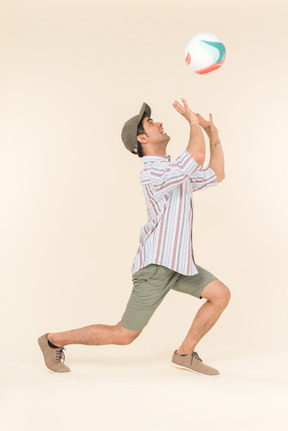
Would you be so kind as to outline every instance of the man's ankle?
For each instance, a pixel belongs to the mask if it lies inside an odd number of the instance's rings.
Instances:
[[[47,336],[47,338],[50,342],[51,343],[56,346],[59,347],[65,347],[61,345],[60,346],[61,342],[60,344],[57,342],[53,340],[53,334],[49,333]]]
[[[179,349],[180,350],[176,350],[176,353],[183,356],[192,353],[193,350],[188,351]]]

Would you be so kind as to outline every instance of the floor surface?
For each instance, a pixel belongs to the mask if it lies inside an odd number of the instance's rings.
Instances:
[[[1,431],[26,431],[58,429],[76,431],[85,429],[109,431],[149,431],[208,430],[223,431],[227,430],[240,431],[283,431],[288,429],[287,415],[288,375],[287,371],[288,351],[279,353],[268,351],[252,353],[248,351],[236,352],[198,353],[204,362],[218,369],[221,374],[216,377],[206,377],[172,366],[170,362],[173,352],[155,349],[148,351],[138,346],[86,346],[78,345],[66,346],[65,355],[65,363],[71,368],[71,372],[63,375],[53,374],[45,368],[42,354],[35,339],[35,350],[21,359],[16,353],[2,358],[1,387],[1,404],[0,427]]]

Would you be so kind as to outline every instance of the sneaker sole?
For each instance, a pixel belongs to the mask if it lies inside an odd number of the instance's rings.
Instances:
[[[218,377],[220,374],[221,373],[212,375],[206,374],[205,374],[195,371],[190,368],[186,367],[176,364],[171,361],[171,364],[175,367],[185,369],[194,373],[198,374],[202,376],[209,377]]]
[[[68,373],[72,371],[71,370],[66,372],[55,372],[48,368],[45,361],[44,357],[44,353],[42,349],[41,345],[39,341],[39,338],[38,340],[38,344],[40,349],[42,353],[43,360],[45,368],[50,372],[54,374],[58,374],[56,375],[63,374],[70,374]]]

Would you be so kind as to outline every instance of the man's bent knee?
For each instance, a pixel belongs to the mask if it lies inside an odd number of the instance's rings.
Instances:
[[[201,297],[205,298],[212,302],[220,302],[224,305],[227,306],[230,300],[231,296],[231,292],[227,286],[219,280],[215,279],[206,285],[204,289],[203,289],[201,293]]]
[[[119,344],[124,345],[128,345],[132,343],[140,334],[143,331],[136,331],[130,330],[126,328],[119,322],[119,323],[114,326],[116,327],[114,327],[117,334],[117,337],[119,341]]]

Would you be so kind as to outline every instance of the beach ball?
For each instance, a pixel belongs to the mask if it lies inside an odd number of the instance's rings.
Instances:
[[[207,32],[203,32],[195,35],[190,39],[185,49],[185,60],[188,67],[192,69],[195,73],[200,74],[205,74],[213,71],[220,68],[223,64],[225,60],[226,56],[226,51],[225,47],[223,43],[215,34]]]

